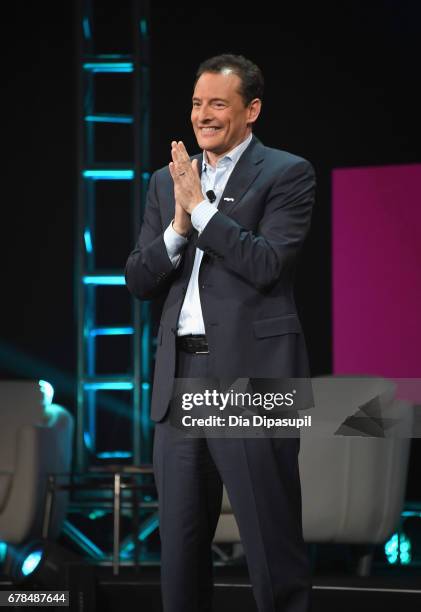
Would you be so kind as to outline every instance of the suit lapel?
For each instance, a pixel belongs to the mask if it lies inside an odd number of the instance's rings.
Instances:
[[[219,203],[218,209],[225,214],[229,214],[240,201],[261,171],[264,158],[264,147],[260,141],[253,135],[250,144],[241,156],[229,178]],[[193,229],[192,235],[186,253],[190,265],[193,265],[198,234],[197,230]],[[203,153],[191,156],[191,160],[198,159],[198,166],[200,177],[202,172],[202,167]]]
[[[194,257],[196,246],[196,245],[198,238],[198,231],[194,228],[193,228],[191,237],[189,243],[189,247],[191,246],[192,248],[188,250],[190,250],[193,256]],[[202,171],[203,153],[200,153],[195,155],[191,157],[191,160],[196,159],[198,160],[198,167],[199,175],[201,178]]]
[[[261,163],[264,158],[264,147],[254,135],[250,144],[241,156],[229,178],[219,203],[218,209],[225,214],[229,214],[235,208],[263,168]]]
[[[219,203],[218,209],[225,214],[231,212],[239,202],[251,185],[261,171],[262,167],[261,163],[264,159],[264,147],[257,137],[253,135],[251,142],[241,156],[229,178]],[[202,173],[203,152],[191,157],[191,160],[198,159],[198,166],[200,177]],[[195,239],[197,240],[197,231]]]

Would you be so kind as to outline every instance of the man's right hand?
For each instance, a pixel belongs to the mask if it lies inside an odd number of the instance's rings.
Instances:
[[[179,234],[186,237],[189,232],[191,231],[192,227],[191,219],[189,214],[185,211],[183,207],[176,202],[175,211],[175,215],[173,223],[173,229]]]

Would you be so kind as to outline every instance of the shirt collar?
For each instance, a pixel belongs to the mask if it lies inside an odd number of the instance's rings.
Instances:
[[[226,165],[228,161],[235,165],[238,161],[242,154],[251,142],[253,134],[251,132],[248,137],[242,142],[229,152],[222,157],[217,163],[217,167]],[[206,171],[208,165],[206,153],[204,149],[203,153],[202,164],[202,171]]]

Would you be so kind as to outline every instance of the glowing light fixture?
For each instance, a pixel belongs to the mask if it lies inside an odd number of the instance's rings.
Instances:
[[[101,382],[97,381],[99,382],[85,383],[83,387],[87,390],[132,390],[134,386],[132,382],[106,382],[108,381]]]
[[[408,565],[411,561],[411,543],[408,537],[403,533],[399,534],[395,532],[386,543],[384,548],[387,559],[390,564],[395,564],[399,563],[403,565]]]
[[[83,64],[83,68],[88,71],[95,73],[129,73],[133,72],[133,62],[115,62],[87,62]]]
[[[113,123],[128,124],[132,124],[134,120],[132,116],[128,115],[106,114],[97,114],[93,115],[86,115],[84,120],[88,122],[99,123]]]
[[[52,385],[47,381],[41,379],[40,381],[39,379],[39,385],[44,397],[44,405],[45,407],[52,404],[53,399],[54,395],[54,389]]]
[[[90,334],[91,336],[118,335],[131,335],[135,332],[133,327],[103,327],[101,328],[95,328],[91,329]]]
[[[85,246],[86,250],[88,253],[92,253],[93,249],[91,235],[91,233],[89,229],[86,229],[84,233]]]
[[[88,275],[83,277],[84,284],[105,285],[125,285],[125,279],[123,275],[100,275],[102,276],[94,275]]]
[[[23,561],[21,571],[23,576],[27,576],[31,574],[35,570],[39,564],[42,558],[43,552],[40,548],[36,550],[31,552]]]
[[[97,452],[97,457],[101,459],[124,459],[132,457],[132,453],[128,451],[106,451],[98,453]]]
[[[130,169],[112,170],[114,169],[88,169],[83,171],[83,176],[90,179],[97,180],[132,180],[134,177],[134,171]]]

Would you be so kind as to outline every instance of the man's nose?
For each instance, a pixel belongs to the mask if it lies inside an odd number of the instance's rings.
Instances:
[[[198,119],[200,123],[205,123],[211,121],[213,117],[212,114],[212,110],[209,106],[203,105],[202,105],[199,110]]]

